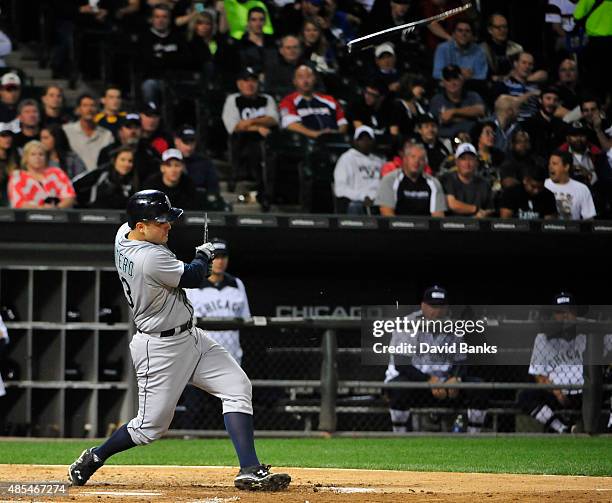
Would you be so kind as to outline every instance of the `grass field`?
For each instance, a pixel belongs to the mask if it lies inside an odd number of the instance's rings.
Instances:
[[[588,437],[552,436],[547,438],[537,437],[466,438],[432,437],[385,439],[355,439],[343,438],[321,439],[257,439],[258,452],[262,460],[276,466],[382,469],[397,470],[507,473],[612,476],[612,437]],[[195,440],[162,440],[153,444],[120,453],[109,460],[107,464],[197,465],[223,465],[234,466],[237,462],[229,439],[200,439]],[[70,464],[84,448],[96,444],[88,440],[17,441],[0,441],[0,464]]]

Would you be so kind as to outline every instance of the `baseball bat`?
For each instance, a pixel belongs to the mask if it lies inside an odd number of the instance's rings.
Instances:
[[[355,48],[359,48],[363,50],[374,46],[385,41],[388,37],[385,37],[381,40],[376,41],[377,38],[399,31],[404,31],[409,32],[414,30],[417,26],[429,24],[433,22],[453,16],[469,9],[473,5],[470,3],[466,3],[460,7],[454,8],[434,16],[415,21],[402,25],[386,29],[351,40],[347,45],[349,54]]]

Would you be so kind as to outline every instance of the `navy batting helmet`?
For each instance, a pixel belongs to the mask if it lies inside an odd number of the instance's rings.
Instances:
[[[144,190],[136,193],[129,198],[127,205],[128,224],[133,230],[137,222],[142,221],[171,222],[176,221],[183,213],[183,209],[172,207],[169,199],[167,195],[160,191],[154,190]]]

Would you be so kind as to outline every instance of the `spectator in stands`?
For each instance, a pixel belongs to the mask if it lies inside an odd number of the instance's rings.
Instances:
[[[85,164],[76,153],[71,150],[68,139],[61,125],[57,124],[43,127],[40,134],[40,140],[47,152],[48,162],[48,166],[61,168],[68,176],[71,180],[76,176],[87,171]]]
[[[465,80],[485,80],[487,77],[488,67],[486,55],[481,46],[477,45],[474,41],[473,30],[471,25],[468,21],[460,20],[455,25],[452,36],[452,40],[439,44],[436,49],[434,57],[433,77],[438,80],[443,78],[442,72],[444,68],[450,65],[455,65],[459,67],[462,75]]]
[[[447,208],[444,193],[438,180],[424,171],[427,162],[426,149],[421,145],[408,140],[403,145],[401,169],[393,171],[382,178],[376,197],[375,203],[380,207],[381,216],[411,215],[422,216],[443,217]]]
[[[494,109],[494,115],[489,118],[494,123],[495,141],[494,146],[505,154],[510,147],[510,139],[513,133],[519,126],[517,120],[517,102],[512,96],[502,95],[495,100]]]
[[[515,185],[503,191],[500,206],[500,218],[516,218],[524,220],[543,219],[553,219],[557,218],[557,212],[556,201],[553,193],[543,185],[547,177],[547,172],[543,167],[536,165],[530,165],[525,171],[522,179],[522,183]]]
[[[548,0],[545,15],[545,21],[549,26],[554,39],[551,48],[554,53],[564,52],[568,48],[567,41],[576,26],[573,14],[576,8],[577,1],[567,0]]]
[[[578,76],[578,64],[572,59],[566,58],[561,61],[558,70],[558,81],[555,86],[559,92],[559,99],[560,103],[555,115],[559,118],[563,119],[568,114],[578,108],[580,99],[579,97],[583,94],[582,87],[579,83]]]
[[[14,136],[14,146],[19,149],[23,148],[24,145],[30,141],[40,139],[40,124],[41,126],[39,107],[37,102],[32,99],[25,99],[20,102],[18,106],[18,112],[17,119],[19,123],[20,132]]]
[[[434,51],[439,44],[451,40],[454,28],[457,22],[461,17],[450,16],[452,17],[429,23],[425,32],[426,45],[430,51]],[[459,7],[463,4],[458,0],[433,0],[429,1],[421,2],[422,17],[426,18],[433,17],[451,9]]]
[[[172,12],[168,5],[159,3],[152,8],[151,27],[140,38],[140,47],[137,60],[142,66],[143,81],[141,90],[144,102],[153,102],[157,104],[161,103],[163,81],[168,78],[168,72],[179,69],[186,69],[189,65],[187,56],[182,37],[172,30]]]
[[[215,38],[216,32],[216,26],[214,13],[208,9],[202,12],[194,11],[195,15],[190,20],[187,34],[188,46],[188,51],[191,56],[193,63],[193,67],[195,71],[203,71],[208,74],[211,73],[212,67],[211,63],[218,48]]]
[[[4,31],[0,31],[0,68],[6,68],[6,62],[3,58],[11,53],[13,48],[12,43],[10,39]]]
[[[224,9],[228,24],[230,36],[239,41],[247,29],[248,19],[248,15],[251,8],[256,7],[260,8],[264,11],[265,19],[263,29],[263,33],[267,35],[273,35],[274,31],[266,3],[260,0],[224,0]]]
[[[183,156],[187,173],[195,183],[196,187],[206,190],[207,194],[219,194],[220,190],[217,170],[211,160],[198,151],[196,131],[194,127],[190,125],[183,125],[177,129],[174,135],[174,141],[176,148],[180,151]]]
[[[468,143],[462,143],[457,149],[455,154],[457,170],[445,174],[441,180],[446,194],[448,208],[453,216],[472,216],[476,218],[490,217],[494,213],[492,189],[489,182],[477,174],[478,168],[478,153],[473,145]]]
[[[309,64],[317,73],[325,75],[337,72],[337,64],[334,53],[323,33],[323,28],[320,20],[316,18],[307,18],[304,22],[301,31],[300,38],[303,49],[303,60]]]
[[[522,123],[522,128],[529,133],[532,148],[536,153],[547,156],[564,142],[567,130],[567,126],[562,120],[555,117],[555,113],[559,105],[559,96],[556,88],[552,87],[543,90],[539,98],[539,109],[537,113]]]
[[[395,122],[395,115],[393,107],[393,102],[387,98],[388,88],[382,81],[369,81],[364,88],[363,95],[356,100],[348,110],[347,114],[351,121],[352,125],[355,130],[362,125],[366,125],[372,128],[376,136],[377,141],[386,143],[390,141],[391,129],[398,131],[399,127]]]
[[[436,119],[431,113],[418,115],[416,122],[416,130],[418,135],[417,140],[424,145],[427,154],[428,164],[431,170],[431,175],[438,175],[443,164],[453,155],[449,140],[445,142],[438,137],[438,125]]]
[[[583,123],[586,127],[588,140],[602,149],[604,152],[612,149],[612,121],[606,117],[601,108],[599,101],[593,97],[587,97],[582,98],[580,105]]]
[[[247,28],[240,40],[239,49],[240,55],[241,67],[250,67],[254,69],[257,74],[263,73],[265,60],[269,58],[269,54],[275,54],[276,48],[273,37],[264,33],[263,29],[266,19],[266,12],[262,7],[256,6],[249,9],[248,16]]]
[[[336,198],[336,213],[359,214],[369,214],[374,203],[380,180],[380,170],[383,162],[381,158],[372,154],[376,142],[374,130],[370,126],[362,125],[355,129],[353,147],[341,155],[336,164],[334,171],[334,194]]]
[[[393,432],[402,433],[412,430],[410,419],[412,407],[429,405],[467,408],[467,433],[480,433],[485,421],[487,400],[486,394],[475,390],[460,390],[456,388],[406,389],[390,388],[387,393]],[[439,358],[434,358],[429,354],[417,349],[418,353],[413,356],[399,354],[391,355],[385,377],[385,382],[427,382],[433,384],[440,382],[450,384],[463,381],[473,382],[481,379],[465,375],[466,366],[459,363],[465,358],[457,354]],[[443,321],[449,319],[448,312],[449,297],[447,290],[435,285],[424,291],[419,310],[408,315],[407,320],[438,320]],[[414,332],[408,331],[394,332],[388,345],[397,347],[403,344],[410,344],[420,348],[421,344],[427,344],[430,348],[447,346],[456,342],[457,335],[438,331],[419,329]]]
[[[338,0],[324,0],[324,11],[321,13],[324,21],[324,26],[331,39],[330,41],[338,45],[344,45],[348,42],[356,37],[356,28],[362,23],[359,17],[338,9]]]
[[[10,177],[8,185],[8,196],[12,208],[34,208],[38,209],[47,208],[71,208],[75,201],[75,191],[67,175],[59,168],[47,167],[47,155],[44,146],[39,141],[33,140],[24,146],[20,170],[14,170]]]
[[[134,150],[134,158],[133,160],[134,168],[140,180],[146,179],[159,171],[159,163],[160,155],[151,144],[148,140],[142,138],[142,132],[140,115],[136,113],[129,113],[124,117],[120,118],[117,140],[100,151],[97,162],[99,168],[103,167],[111,162],[112,153],[120,147],[124,146],[128,146]]]
[[[10,72],[4,74],[0,79],[0,121],[5,123],[13,121],[17,115],[17,104],[19,103],[21,96],[21,80],[17,73]]]
[[[397,97],[394,102],[394,124],[390,126],[390,131],[393,136],[401,135],[404,139],[415,136],[416,119],[421,115],[426,114],[426,106],[420,102],[419,97],[415,92],[419,93],[423,88],[414,75],[408,74],[403,74],[400,80],[400,85]]]
[[[581,63],[583,72],[595,94],[603,99],[610,95],[610,85],[612,81],[612,72],[608,63],[610,54],[612,50],[612,12],[612,5],[609,1],[581,0],[576,5],[574,17],[577,22],[582,24],[587,35],[582,39],[587,43],[581,56]]]
[[[553,298],[553,320],[560,323],[557,327],[550,326],[547,333],[539,333],[534,341],[529,372],[538,384],[557,384],[584,385],[583,370],[583,358],[586,345],[586,335],[576,333],[577,308],[574,297],[571,293],[562,291]],[[556,413],[560,409],[580,409],[582,404],[582,390],[546,389],[521,390],[518,396],[518,404],[522,411],[529,414],[549,430],[558,433],[570,433],[572,426]]]
[[[600,179],[610,180],[610,168],[605,157],[600,149],[595,145],[588,142],[586,128],[579,122],[574,122],[568,127],[567,131],[566,142],[560,146],[559,150],[570,153],[573,160],[572,164],[573,168],[571,177],[591,187],[595,186]]]
[[[307,65],[302,65],[296,69],[294,77],[295,92],[291,93],[282,100],[279,106],[282,122],[282,127],[289,130],[303,135],[309,138],[314,139],[324,134],[338,132],[343,134],[347,132],[348,124],[341,106],[336,99],[331,96],[313,92],[316,81],[315,72]]]
[[[97,111],[97,104],[95,99],[91,95],[83,94],[77,98],[76,115],[79,117],[77,121],[64,125],[63,128],[68,138],[71,149],[83,160],[89,172],[96,169],[99,152],[106,146],[112,143],[114,139],[112,133],[106,129],[99,127],[94,121]]]
[[[71,120],[69,114],[64,107],[64,94],[62,88],[56,85],[47,86],[41,98],[42,107],[41,122],[43,126],[48,126],[54,124],[58,124],[62,125],[67,123]]]
[[[510,149],[507,154],[506,159],[500,168],[500,172],[502,187],[506,189],[518,184],[524,177],[529,168],[533,166],[545,167],[546,163],[545,159],[532,152],[530,138],[528,133],[521,129],[516,129],[511,136],[510,145]]]
[[[302,47],[299,39],[293,35],[286,35],[280,40],[278,52],[274,56],[270,55],[270,59],[265,64],[265,90],[270,94],[276,96],[284,96],[290,93],[293,88],[293,79],[295,71],[302,61]]]
[[[397,68],[397,61],[394,46],[390,41],[377,46],[374,51],[375,61],[375,68],[370,77],[370,81],[380,80],[386,85],[390,93],[395,93],[399,91],[400,87],[400,74]]]
[[[545,187],[554,193],[557,205],[557,210],[560,218],[567,220],[593,219],[596,215],[596,211],[591,193],[588,187],[584,184],[575,180],[570,177],[573,161],[571,154],[567,152],[555,151],[550,155],[548,164],[549,176],[545,182]]]
[[[173,146],[171,137],[162,126],[161,111],[158,105],[154,102],[149,102],[145,104],[140,113],[142,136],[144,142],[151,147],[161,156],[162,153]]]
[[[506,77],[512,69],[512,57],[524,51],[521,45],[508,39],[508,33],[509,29],[506,17],[499,13],[495,13],[489,16],[487,23],[487,30],[489,37],[483,42],[480,45],[486,56],[489,69],[489,75],[492,80],[499,80]]]
[[[83,201],[83,205],[92,208],[115,209],[125,209],[129,197],[139,190],[139,180],[137,172],[134,168],[134,150],[128,145],[120,147],[113,151],[110,163],[89,174],[89,190],[85,193],[89,196],[87,201]],[[79,178],[73,182],[79,193]]]
[[[163,153],[160,169],[160,173],[152,176],[144,182],[142,189],[152,189],[164,192],[174,204],[186,210],[197,210],[202,209],[203,205],[198,196],[195,184],[186,172],[181,152],[174,148],[170,148]]]
[[[104,94],[100,101],[103,107],[102,111],[97,114],[94,119],[98,125],[107,129],[116,137],[118,133],[120,118],[124,117],[126,114],[122,109],[122,92],[120,88],[114,85],[110,85],[105,88]]]
[[[417,2],[409,0],[375,0],[372,8],[365,18],[362,34],[364,35],[407,23],[412,20],[420,17]],[[416,30],[401,37],[397,37],[395,41],[395,54],[402,59],[397,66],[407,71],[422,73],[426,68],[431,69],[431,59],[429,53],[425,49],[421,39],[420,31]]]
[[[479,160],[479,174],[488,180],[494,192],[499,192],[501,188],[500,173],[499,169],[505,158],[504,153],[495,147],[495,123],[488,121],[484,121],[476,124],[472,130],[470,135],[477,147]]]
[[[274,101],[270,95],[258,93],[258,78],[254,69],[247,66],[239,76],[236,84],[239,92],[229,95],[225,102],[222,115],[224,124],[229,135],[229,145],[232,168],[230,183],[232,190],[240,173],[246,170],[249,175],[257,181],[258,200],[265,210],[269,209],[269,187],[264,185],[263,167],[264,155],[263,150],[265,137],[270,133],[270,129],[278,126],[278,115]]]
[[[519,116],[522,120],[536,114],[538,108],[537,97],[541,94],[537,83],[542,80],[540,72],[534,72],[534,57],[529,53],[524,51],[515,54],[511,59],[512,63],[512,69],[508,77],[497,83],[496,90],[496,95],[510,95],[516,99],[516,105],[519,109]]]
[[[9,204],[7,190],[8,181],[13,171],[19,170],[20,158],[17,149],[13,146],[14,132],[11,124],[4,123],[0,123],[0,206],[6,206]]]
[[[439,131],[440,136],[444,138],[451,138],[462,132],[469,132],[477,120],[485,115],[485,106],[481,97],[476,92],[464,90],[464,78],[460,68],[455,65],[449,65],[442,70],[442,83],[443,91],[435,95],[431,101],[430,110],[439,122],[440,126]]]
[[[592,193],[597,213],[601,217],[608,216],[612,200],[612,169],[604,153],[595,145],[588,142],[586,129],[582,123],[577,121],[569,127],[565,143],[558,150],[570,153],[573,161],[572,178],[587,185]]]

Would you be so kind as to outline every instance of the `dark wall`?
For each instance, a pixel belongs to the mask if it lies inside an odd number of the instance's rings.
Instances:
[[[475,230],[445,230],[444,225],[458,221],[414,221],[430,225],[428,230],[392,229],[386,220],[345,219],[305,216],[304,219],[318,219],[315,224],[326,224],[328,228],[292,228],[292,217],[251,217],[211,215],[210,237],[217,236],[229,240],[231,248],[229,272],[241,277],[246,284],[253,314],[304,314],[303,306],[340,306],[344,308],[366,304],[416,304],[423,289],[435,282],[445,286],[456,303],[509,304],[546,304],[555,291],[564,288],[574,292],[581,303],[611,304],[610,230],[606,222],[560,225],[544,231],[540,223],[531,222],[526,230],[493,230],[495,222],[477,222]],[[83,213],[64,212],[60,221],[43,222],[30,220],[26,212],[13,212],[10,217],[0,213],[0,261],[4,264],[62,264],[67,265],[100,264],[113,265],[112,243],[121,218],[119,213],[107,213],[109,223],[82,223]],[[194,247],[203,240],[202,216],[191,215],[186,222],[173,228],[169,245],[183,260],[191,260]],[[377,227],[370,229],[354,229],[360,223]],[[319,308],[319,314],[332,314],[329,308]]]

